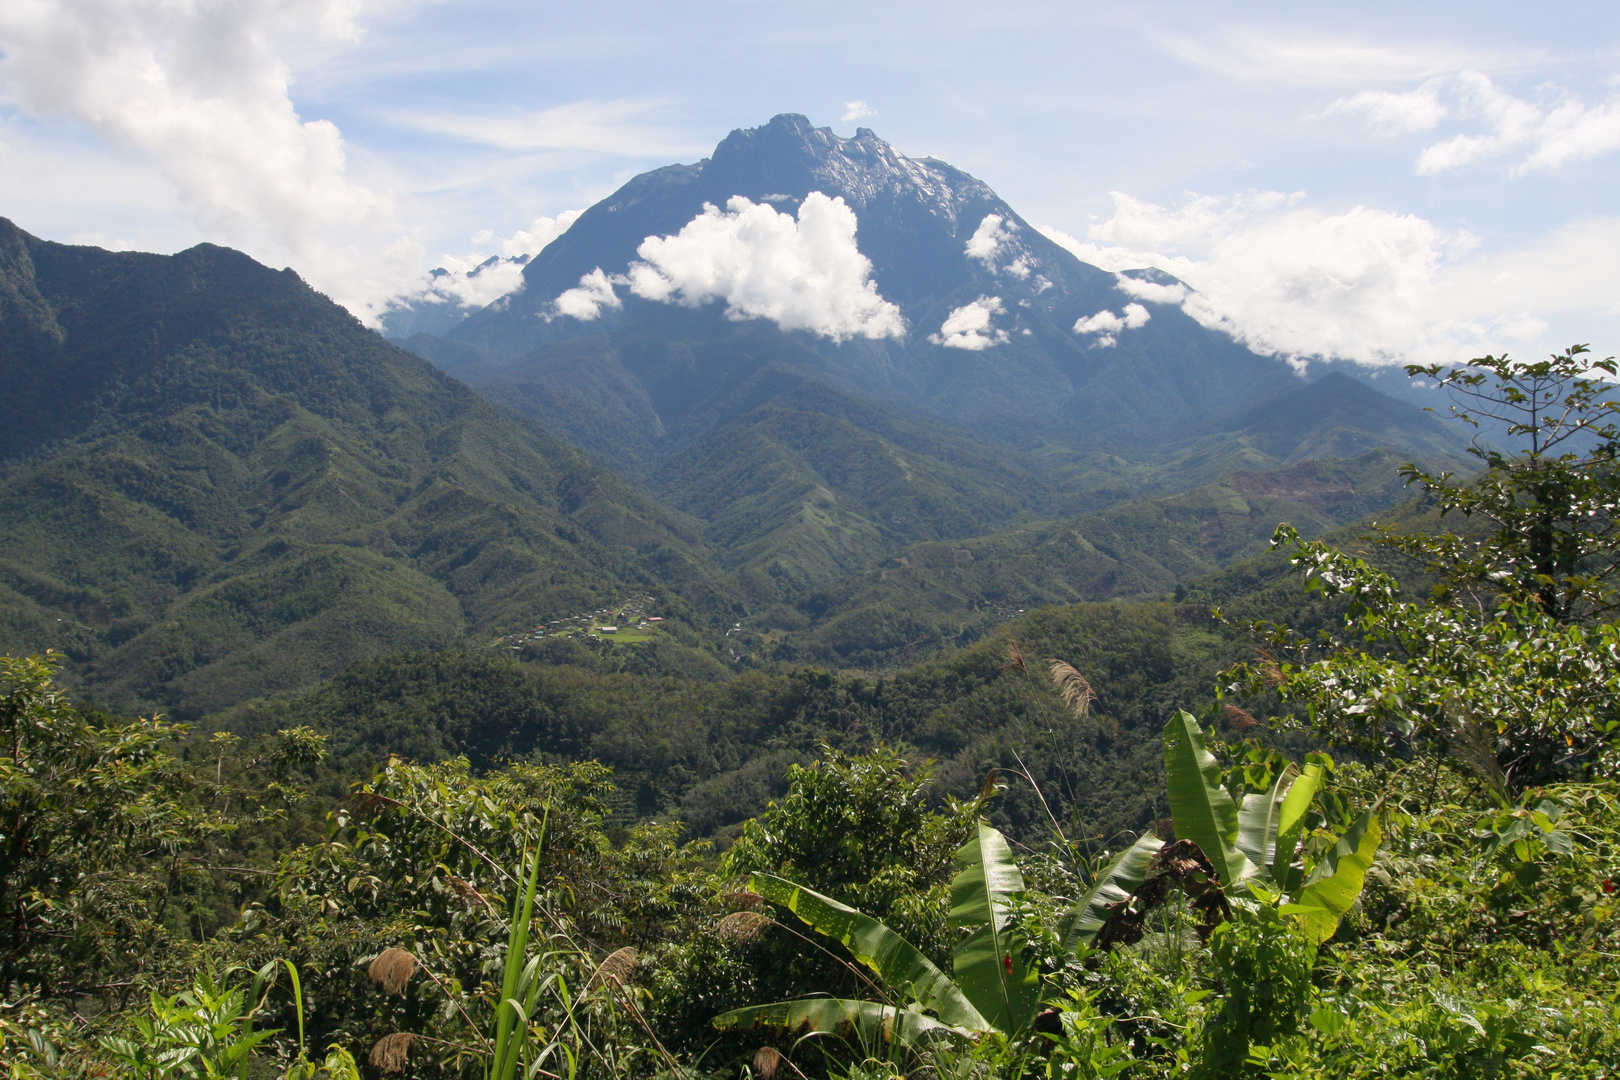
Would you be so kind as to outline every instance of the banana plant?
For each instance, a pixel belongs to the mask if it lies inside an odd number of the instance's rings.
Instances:
[[[1037,971],[1029,964],[1011,921],[1012,906],[1026,888],[1003,834],[981,821],[973,837],[954,855],[958,871],[952,882],[951,926],[966,932],[953,953],[952,975],[946,975],[918,949],[880,921],[802,885],[771,874],[753,873],[748,883],[751,890],[792,913],[819,932],[838,941],[898,999],[906,1002],[809,997],[733,1010],[713,1018],[715,1028],[766,1026],[822,1032],[854,1029],[866,1040],[880,1038],[912,1043],[931,1032],[952,1031],[967,1035],[998,1031],[1011,1035],[1029,1028],[1038,1010],[1041,989]]]
[[[1168,794],[1177,840],[1193,842],[1206,858],[1221,887],[1231,895],[1269,895],[1286,900],[1280,911],[1297,919],[1306,933],[1320,943],[1331,937],[1361,891],[1382,836],[1375,808],[1364,812],[1308,870],[1304,867],[1302,842],[1307,815],[1326,781],[1325,771],[1319,763],[1286,767],[1267,791],[1248,794],[1239,802],[1221,785],[1219,764],[1207,749],[1201,728],[1189,712],[1179,711],[1164,728],[1164,755]],[[1166,845],[1150,834],[1116,856],[1069,912],[1065,945],[1073,952],[1094,942],[1112,915],[1120,910],[1158,873]]]

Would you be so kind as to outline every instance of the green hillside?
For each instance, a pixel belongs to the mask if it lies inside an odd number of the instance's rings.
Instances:
[[[1053,493],[1015,456],[834,391],[822,384],[806,382],[670,454],[651,479],[655,491],[672,505],[705,522],[704,534],[725,564],[737,568],[742,585],[757,608],[813,587],[823,587],[912,542],[970,536],[1051,504]]]
[[[765,651],[779,659],[863,668],[913,661],[949,644],[966,644],[1021,611],[1044,605],[1117,598],[1142,600],[1167,596],[1187,581],[1263,551],[1277,523],[1287,520],[1308,536],[1318,535],[1410,497],[1397,471],[1404,458],[1384,449],[1350,459],[1307,461],[1283,470],[1233,472],[1220,482],[1063,521],[1027,522],[987,536],[912,546],[833,587],[800,596],[796,610],[776,609],[755,621]]]
[[[235,252],[205,245],[169,258],[42,243],[7,223],[0,227],[3,276],[0,369],[12,391],[0,405],[0,648],[17,653],[55,647],[70,655],[80,689],[121,708],[199,714],[254,696],[314,684],[364,656],[404,649],[456,647],[470,631],[513,629],[641,589],[661,593],[672,616],[722,608],[695,524],[644,496],[583,455],[478,397],[425,362],[382,341],[289,272],[274,272]]]
[[[610,654],[594,656],[538,650],[526,661],[488,650],[466,653],[418,653],[363,661],[307,694],[248,705],[210,719],[208,724],[254,734],[305,723],[331,736],[334,753],[357,776],[393,752],[423,762],[466,753],[481,767],[502,759],[599,760],[616,771],[622,819],[674,816],[698,836],[727,831],[780,794],[786,764],[811,759],[822,740],[857,753],[880,741],[938,762],[945,790],[965,797],[977,789],[987,769],[1017,750],[1035,767],[1057,809],[1084,831],[1139,829],[1156,818],[1157,731],[1174,708],[1211,699],[1213,670],[1245,656],[1242,647],[1211,627],[1205,611],[1160,604],[1082,604],[1033,612],[997,629],[973,646],[874,680],[797,667],[705,680],[630,673]],[[1051,692],[1040,657],[1062,656],[1086,671],[1100,698],[1093,715],[1077,720]],[[1025,792],[1004,802],[1002,822],[1018,832],[1040,829],[1043,811]],[[1015,640],[1030,659],[1028,674],[1005,670],[1007,642]]]

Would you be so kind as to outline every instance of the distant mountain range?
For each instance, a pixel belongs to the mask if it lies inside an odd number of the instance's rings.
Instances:
[[[630,646],[644,670],[707,674],[782,661],[880,669],[974,640],[1021,608],[1084,599],[1155,596],[1255,548],[1282,518],[1316,533],[1401,499],[1395,468],[1404,459],[1456,465],[1460,444],[1430,416],[1341,373],[1309,381],[1190,319],[1175,301],[1182,284],[1153,270],[1117,276],[1082,263],[1035,231],[982,183],[938,161],[907,159],[867,130],[844,140],[793,115],[729,136],[706,161],[645,173],[590,210],[523,268],[524,287],[460,321],[443,304],[415,314],[444,334],[412,333],[398,349],[287,272],[208,244],[169,257],[49,243],[0,223],[0,651],[63,650],[77,688],[115,707],[197,716],[319,683],[363,657],[461,647],[645,593],[668,620],[655,646]]]

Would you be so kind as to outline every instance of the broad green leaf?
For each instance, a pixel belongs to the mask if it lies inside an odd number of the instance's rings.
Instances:
[[[1025,949],[1005,931],[1011,899],[1024,891],[1024,881],[1003,835],[981,820],[973,837],[954,855],[959,871],[952,880],[951,926],[971,931],[957,946],[953,958],[955,979],[964,994],[994,1027],[1011,1035],[1028,1026],[1034,1015],[1040,999],[1039,975],[1025,964]]]
[[[1291,786],[1282,804],[1274,854],[1268,862],[1273,880],[1286,889],[1289,884],[1288,880],[1298,846],[1300,832],[1305,816],[1324,781],[1324,769],[1320,763],[1308,762],[1300,776]]]
[[[736,1009],[712,1018],[712,1025],[719,1030],[747,1027],[778,1027],[791,1032],[803,1029],[813,1032],[841,1034],[853,1031],[869,1046],[880,1038],[886,1041],[896,1039],[903,1044],[911,1044],[928,1032],[958,1030],[922,1013],[878,1002],[820,997],[808,997],[787,1001]]]
[[[1341,918],[1350,908],[1363,889],[1366,872],[1371,865],[1382,838],[1381,829],[1373,810],[1368,810],[1345,833],[1334,848],[1317,866],[1295,903],[1283,906],[1282,912],[1298,919],[1307,932],[1319,943],[1324,942],[1334,934]]]
[[[1192,715],[1182,710],[1171,719],[1164,730],[1164,753],[1168,793],[1177,840],[1193,840],[1210,860],[1223,886],[1241,879],[1251,871],[1249,861],[1235,845],[1239,828],[1238,808],[1220,783],[1220,766],[1205,747],[1203,732]]]
[[[1091,887],[1070,910],[1067,916],[1068,927],[1063,940],[1063,951],[1073,954],[1082,946],[1091,944],[1106,920],[1108,907],[1126,899],[1141,886],[1153,858],[1165,844],[1150,832],[1142,837],[1130,847],[1119,853],[1098,876]]]
[[[1239,811],[1239,829],[1236,845],[1250,863],[1250,873],[1259,872],[1272,865],[1277,843],[1286,796],[1295,784],[1299,775],[1297,770],[1291,763],[1278,777],[1271,790],[1263,793],[1250,793],[1243,799]]]
[[[952,905],[949,918],[951,927],[969,929],[993,923],[997,931],[1004,929],[1009,899],[1025,890],[1025,883],[1004,837],[999,831],[981,821],[973,837],[955,853],[954,862],[960,868],[951,885]]]
[[[991,1026],[956,984],[906,940],[884,924],[848,906],[798,884],[770,874],[755,873],[750,876],[750,887],[767,899],[791,911],[813,928],[843,943],[858,961],[876,973],[888,986],[907,995],[924,1008],[934,1011],[946,1024],[977,1031],[989,1030]]]

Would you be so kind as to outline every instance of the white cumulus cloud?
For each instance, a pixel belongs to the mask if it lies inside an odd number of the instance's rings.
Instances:
[[[699,307],[714,300],[724,300],[730,319],[768,318],[785,330],[806,330],[838,341],[854,337],[879,338],[904,336],[904,324],[898,307],[880,297],[871,275],[871,263],[856,246],[857,215],[841,200],[814,191],[803,200],[797,218],[741,196],[730,198],[724,211],[710,204],[675,236],[646,237],[625,277],[633,294],[649,300]],[[606,304],[600,285],[593,285],[596,297]]]
[[[1409,92],[1366,91],[1335,101],[1326,111],[1361,114],[1372,131],[1388,136],[1433,131],[1447,118],[1468,129],[1428,145],[1419,155],[1414,167],[1419,175],[1435,175],[1499,159],[1510,159],[1509,174],[1520,175],[1539,170],[1555,170],[1570,162],[1593,158],[1620,150],[1620,92],[1594,105],[1567,93],[1546,104],[1523,99],[1499,88],[1488,75],[1470,70],[1430,80]]]
[[[1121,290],[1146,303],[1176,303],[1203,325],[1223,330],[1258,351],[1291,357],[1336,357],[1372,364],[1452,362],[1485,353],[1557,346],[1540,340],[1554,314],[1596,315],[1620,303],[1620,217],[1576,222],[1531,247],[1487,253],[1475,235],[1446,230],[1420,217],[1360,206],[1333,212],[1310,207],[1300,193],[1250,192],[1225,197],[1194,196],[1178,207],[1160,206],[1115,192],[1113,216],[1092,225],[1083,241],[1051,229],[1046,234],[1086,261],[1112,271],[1156,266],[1187,283],[1187,288],[1120,277]]]
[[[1011,231],[1006,225],[1000,215],[988,214],[981,222],[965,246],[965,252],[968,256],[984,263],[988,269],[993,270],[997,256],[1002,247],[1011,240]]]
[[[993,345],[1008,341],[1008,334],[1003,330],[993,329],[993,318],[1004,311],[1004,305],[999,297],[980,296],[977,300],[952,310],[941,326],[939,333],[930,336],[929,340],[945,347],[976,351],[981,351]]]
[[[383,310],[412,307],[427,303],[450,303],[469,310],[483,307],[523,287],[522,271],[528,260],[568,229],[583,211],[570,209],[554,217],[540,216],[528,228],[518,230],[508,237],[497,237],[492,230],[482,230],[471,237],[473,246],[486,249],[460,255],[444,254],[439,267],[383,304]],[[487,254],[489,248],[497,248],[498,254]]]
[[[1139,299],[1161,304],[1179,305],[1188,300],[1190,292],[1186,285],[1180,283],[1162,284],[1142,279],[1121,273],[1116,275],[1118,287],[1129,295]]]
[[[1117,344],[1117,334],[1126,329],[1138,329],[1150,320],[1150,312],[1140,304],[1130,303],[1123,308],[1121,315],[1116,315],[1110,310],[1105,309],[1091,316],[1078,319],[1073,328],[1075,333],[1083,335],[1093,334],[1100,335],[1094,343],[1097,347],[1111,347]]]
[[[555,302],[556,314],[568,316],[584,321],[595,320],[604,309],[620,309],[623,303],[612,287],[616,283],[622,283],[623,279],[611,278],[599,267],[582,276],[578,285],[560,294]]]
[[[1016,222],[1005,221],[1001,215],[987,214],[964,247],[966,255],[983,263],[988,271],[996,272],[998,259],[1011,252],[1015,257],[1000,270],[1022,280],[1029,279],[1033,263],[1026,253],[1019,253],[1019,245],[1014,236],[1018,229]]]
[[[138,152],[162,172],[206,230],[231,242],[290,255],[311,282],[363,314],[381,297],[392,295],[419,272],[423,251],[396,226],[390,196],[350,180],[341,133],[331,122],[300,117],[289,97],[290,70],[276,50],[282,36],[298,32],[332,40],[355,39],[358,0],[9,0],[0,6],[0,95],[30,115],[71,117],[122,150]]]
[[[483,230],[472,236],[472,243],[476,245],[494,244],[500,248],[500,253],[508,258],[535,255],[568,230],[584,211],[577,209],[560,212],[556,217],[540,216],[528,228],[515,231],[511,237],[499,238],[490,230]]]

